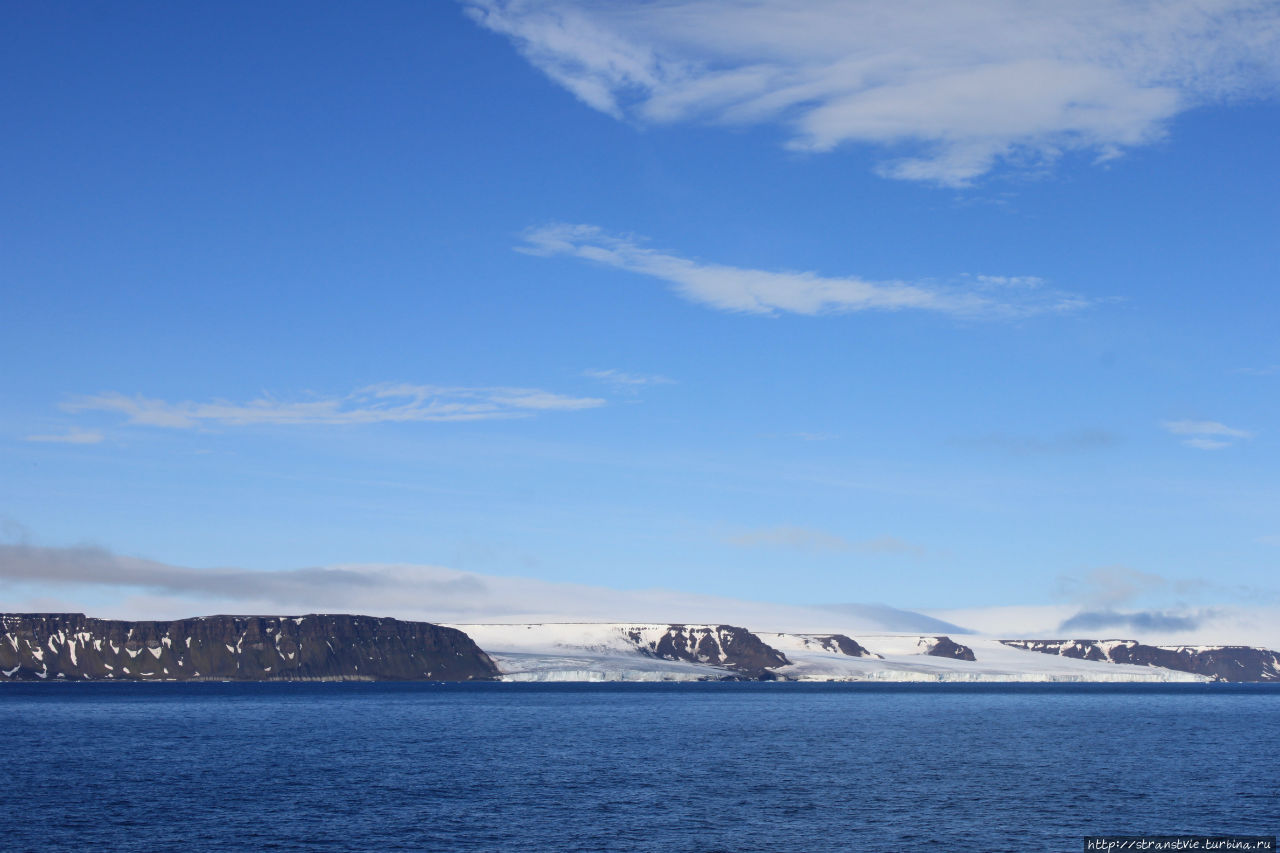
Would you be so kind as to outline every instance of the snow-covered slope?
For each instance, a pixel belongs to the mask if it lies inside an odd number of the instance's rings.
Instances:
[[[761,639],[785,652],[792,664],[775,670],[780,678],[803,681],[929,681],[952,682],[1133,682],[1202,681],[1203,677],[1158,668],[1049,657],[1043,663],[992,638],[965,637],[965,647],[973,652],[974,660],[928,653],[938,647],[938,637],[906,635],[854,635],[850,638],[867,649],[875,657],[853,657],[810,646],[792,645],[786,635],[762,634]]]
[[[1070,658],[1167,668],[1230,681],[1280,681],[1280,652],[1242,646],[1200,645],[1155,646],[1128,640],[1003,640],[1005,646]]]
[[[489,652],[507,681],[666,681],[717,680],[727,678],[770,678],[774,668],[786,665],[786,658],[747,630],[728,625],[682,625],[643,623],[566,623],[558,624],[469,624],[456,626]]]
[[[769,677],[786,680],[811,681],[1104,682],[1151,681],[1204,681],[1205,677],[1167,669],[1046,655],[1006,646],[997,639],[965,637],[964,646],[935,635],[754,633],[730,626],[611,623],[463,624],[453,626],[467,633],[497,664],[505,681],[682,681]]]

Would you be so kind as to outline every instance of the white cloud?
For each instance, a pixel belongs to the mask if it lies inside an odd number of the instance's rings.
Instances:
[[[1182,420],[1184,421],[1167,421],[1162,424],[1166,430],[1176,435],[1216,435],[1237,438],[1247,438],[1252,436],[1250,432],[1229,427],[1219,422]]]
[[[294,401],[285,401],[265,396],[241,404],[218,400],[207,402],[172,402],[111,392],[77,398],[63,405],[67,411],[102,411],[123,414],[131,424],[173,428],[191,428],[203,425],[243,426],[254,425],[300,425],[317,424],[342,425],[396,422],[451,422],[526,417],[540,412],[591,409],[606,404],[602,398],[573,397],[535,389],[497,387],[471,388],[402,384],[381,384],[360,389],[345,396]]]
[[[1004,160],[1046,162],[1071,149],[1092,152],[1100,161],[1161,137],[1170,119],[1189,108],[1234,97],[1273,93],[1280,78],[1280,5],[1270,0],[1080,0],[1069,2],[905,0],[669,0],[657,4],[618,0],[461,0],[478,23],[511,39],[527,60],[591,107],[615,117],[650,124],[696,121],[739,125],[776,122],[786,128],[791,149],[823,152],[845,143],[872,144],[890,153],[879,169],[885,176],[963,186]]]
[[[674,380],[661,375],[628,373],[615,369],[590,369],[582,371],[584,376],[608,383],[616,388],[633,390],[645,386],[667,384],[674,384]]]
[[[801,432],[790,433],[789,436],[805,442],[826,441],[836,438],[834,434],[829,433],[807,432]]]
[[[1035,278],[1007,279],[965,276],[960,284],[946,285],[892,281],[871,281],[855,277],[825,277],[812,272],[769,271],[700,262],[644,247],[635,237],[612,235],[595,226],[580,224],[553,224],[528,230],[518,251],[539,256],[565,255],[656,278],[671,284],[679,295],[689,300],[726,311],[763,314],[782,312],[809,315],[876,310],[923,310],[976,319],[1014,318],[1049,312],[1069,312],[1092,304],[1089,299],[1044,288]],[[993,286],[993,282],[1019,282],[1018,286]]]
[[[1231,446],[1235,439],[1246,439],[1254,437],[1252,432],[1230,427],[1216,421],[1201,421],[1184,420],[1162,422],[1162,427],[1171,434],[1188,437],[1183,439],[1182,444],[1201,450],[1217,450]]]
[[[1269,365],[1262,367],[1243,367],[1235,369],[1231,372],[1238,374],[1256,376],[1267,376],[1280,374],[1280,365]]]
[[[99,432],[72,428],[64,433],[31,435],[25,437],[25,441],[36,442],[77,444],[86,445],[99,443],[104,440],[104,436]]]

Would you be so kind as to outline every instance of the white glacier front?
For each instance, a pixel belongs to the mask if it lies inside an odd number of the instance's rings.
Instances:
[[[451,625],[467,634],[495,661],[505,681],[682,681],[717,680],[732,675],[727,669],[706,663],[663,660],[643,652],[670,630],[668,624],[580,623],[558,624],[505,624]],[[686,626],[694,629],[708,626]]]
[[[934,638],[916,635],[847,635],[879,658],[852,657],[811,647],[798,647],[786,638],[792,635],[761,633],[759,638],[785,653],[792,665],[775,670],[779,677],[800,681],[913,681],[956,682],[1193,682],[1210,680],[1202,676],[1154,667],[1081,660],[1045,655],[1047,662],[1033,659],[1034,653],[1005,646],[997,639],[967,635],[953,639],[974,650],[975,661],[930,656],[925,653]]]
[[[935,635],[846,633],[874,656],[854,657],[835,651],[816,634],[753,632],[760,640],[784,654],[791,663],[771,670],[782,680],[803,681],[940,682],[1198,682],[1210,680],[1202,676],[1161,668],[1072,659],[1003,646],[997,638],[966,635],[951,638],[973,649],[976,661],[931,656],[926,653],[938,641]],[[494,660],[505,681],[617,682],[626,681],[701,681],[735,677],[733,670],[711,664],[659,659],[649,650],[672,626],[654,623],[563,623],[507,624],[452,624],[467,634]],[[694,630],[715,626],[687,625]]]

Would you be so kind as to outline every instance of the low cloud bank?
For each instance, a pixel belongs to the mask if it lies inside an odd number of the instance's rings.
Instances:
[[[1010,639],[1128,639],[1155,645],[1250,645],[1280,650],[1280,606],[1253,603],[1245,605],[1219,604],[1209,607],[1172,607],[1161,610],[1082,609],[1077,605],[1031,605],[925,611],[927,615],[968,626],[980,634]]]
[[[1142,611],[1126,613],[1111,611],[1083,611],[1060,623],[1059,630],[1066,633],[1101,630],[1122,630],[1146,634],[1153,632],[1163,633],[1195,631],[1206,619],[1199,613],[1178,614],[1155,611]]]
[[[0,544],[0,611],[71,609],[99,616],[140,619],[164,619],[216,613],[251,613],[350,612],[447,623],[604,621],[730,623],[758,630],[839,632],[883,632],[957,629],[915,613],[879,605],[842,605],[832,608],[790,606],[657,589],[629,590],[510,577],[487,576],[440,567],[417,565],[351,565],[272,571],[223,568],[195,569],[114,554],[102,548],[54,548]]]

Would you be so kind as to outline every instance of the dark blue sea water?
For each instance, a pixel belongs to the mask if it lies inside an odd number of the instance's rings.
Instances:
[[[901,850],[1078,851],[1086,834],[1277,833],[1280,829],[1280,689],[1248,686],[919,686],[755,684],[630,685],[122,684],[0,685],[3,814],[0,847],[7,850],[390,850],[897,851]]]

